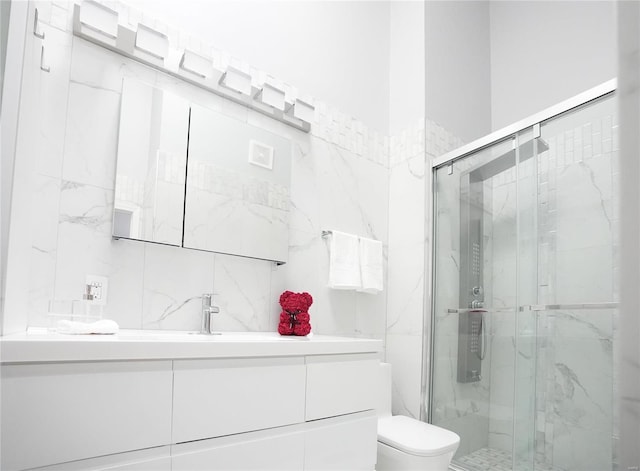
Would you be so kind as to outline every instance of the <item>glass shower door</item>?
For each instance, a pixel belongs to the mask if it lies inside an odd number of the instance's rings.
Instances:
[[[430,399],[430,422],[458,433],[462,439],[452,465],[470,471],[612,471],[618,421],[614,409],[616,320],[618,312],[617,250],[617,133],[615,100],[611,93],[563,113],[461,157],[434,170],[434,265]]]
[[[614,407],[615,342],[618,294],[617,269],[618,228],[617,203],[618,153],[616,103],[612,94],[541,123],[541,139],[548,143],[548,150],[540,153],[538,160],[538,262],[537,301],[530,311],[536,317],[538,338],[536,353],[538,359],[536,393],[536,461],[556,470],[569,471],[611,471],[616,437]]]
[[[514,450],[514,399],[516,370],[518,285],[518,207],[517,164],[520,152],[516,135],[504,140],[444,167],[437,169],[434,177],[435,201],[433,349],[432,361],[431,422],[454,431],[461,436],[461,442],[453,463],[468,469],[512,469]],[[477,467],[477,463],[491,463],[491,467]]]

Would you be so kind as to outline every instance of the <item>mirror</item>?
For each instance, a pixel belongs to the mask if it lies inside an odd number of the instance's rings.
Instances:
[[[189,103],[178,97],[137,81],[124,79],[123,86],[119,131],[113,225],[113,236],[180,246],[182,242],[182,232],[189,115]]]
[[[284,263],[288,255],[289,196],[292,146],[288,139],[208,109],[132,79],[125,79],[123,84],[115,194],[113,236],[119,238],[126,238],[274,261]]]
[[[184,246],[199,249],[283,262],[287,261],[288,243],[289,193],[291,169],[291,142],[282,137],[196,105],[192,105],[190,127],[184,229]]]

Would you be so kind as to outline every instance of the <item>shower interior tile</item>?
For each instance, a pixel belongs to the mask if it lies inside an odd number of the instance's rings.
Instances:
[[[610,247],[602,246],[575,250],[557,251],[556,275],[558,299],[557,303],[588,302],[602,302],[612,299],[613,285],[612,273],[613,265]],[[576,276],[577,272],[581,276]]]
[[[467,469],[471,471],[513,471],[513,466],[512,457],[510,452],[491,448],[482,448],[466,455],[454,458],[454,464],[462,465]],[[564,471],[564,469],[549,465],[545,462],[536,460],[532,467],[537,471]],[[527,465],[523,468],[527,470]]]
[[[569,471],[612,471],[612,445],[611,434],[598,431],[575,428],[571,433],[558,436],[554,442],[554,452],[553,461],[560,467]]]

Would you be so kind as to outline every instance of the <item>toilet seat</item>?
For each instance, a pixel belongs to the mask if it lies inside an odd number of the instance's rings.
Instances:
[[[390,416],[378,419],[378,441],[406,453],[418,456],[435,456],[455,451],[459,444],[461,438],[456,434],[448,430],[404,416]]]

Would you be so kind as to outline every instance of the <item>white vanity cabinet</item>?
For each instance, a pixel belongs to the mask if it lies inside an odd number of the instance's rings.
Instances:
[[[295,425],[245,433],[224,437],[179,444],[172,447],[172,471],[210,471],[214,470],[235,471],[257,470],[255,471],[300,471],[304,469],[305,447],[304,426]]]
[[[172,361],[137,361],[133,362],[77,362],[46,364],[14,364],[1,366],[1,470],[27,469],[53,464],[165,445],[170,443],[172,395]]]
[[[194,340],[180,344],[174,341],[133,341],[123,344],[107,339],[86,341],[87,346],[69,348],[57,342],[19,345],[1,338],[1,470],[10,471],[38,468],[42,471],[73,471],[88,470],[137,471],[248,470],[371,471],[375,468],[377,437],[376,399],[380,341],[316,337],[297,341],[268,337],[264,342],[251,337],[243,347],[232,341]],[[76,360],[85,347],[84,361]]]
[[[344,415],[337,417],[314,421],[308,423],[305,435],[305,456],[304,471],[373,471],[376,462],[377,446],[377,414],[371,410],[358,413]]]
[[[170,452],[171,446],[165,446],[163,447],[146,449],[137,451],[103,456],[82,460],[70,462],[65,462],[60,464],[36,468],[39,471],[172,471],[172,465]]]
[[[174,390],[172,443],[180,443],[299,423],[304,421],[305,393],[305,366],[303,357],[278,357],[270,358],[190,360],[175,360],[174,365]]]
[[[377,355],[371,354],[355,354],[351,355],[326,355],[307,357],[306,400],[305,420],[309,421],[361,411],[375,409],[377,405],[379,362]]]
[[[375,467],[377,440],[377,417],[375,412],[379,363],[377,354],[340,354],[297,357],[220,360],[191,360],[174,362],[174,387],[173,434],[172,471],[205,470],[288,470],[345,471],[371,470]]]

